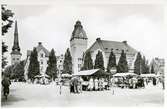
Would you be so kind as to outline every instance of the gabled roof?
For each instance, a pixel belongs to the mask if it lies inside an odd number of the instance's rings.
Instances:
[[[39,42],[38,46],[36,48],[37,52],[41,52],[39,51],[43,50],[46,56],[49,57],[49,51],[43,46],[41,42]],[[27,56],[30,56],[31,54],[31,50],[27,50]]]
[[[116,53],[121,53],[123,49],[128,55],[128,53],[131,54],[136,54],[137,52],[137,50],[136,50],[129,45],[128,45],[126,41],[121,42],[115,41],[101,40],[99,37],[95,42],[88,50],[90,51],[94,51],[96,47],[95,48],[96,43],[100,49],[104,50],[104,52],[111,52],[111,49],[113,49],[113,52]]]

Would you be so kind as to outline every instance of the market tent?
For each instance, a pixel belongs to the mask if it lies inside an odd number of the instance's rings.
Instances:
[[[117,73],[112,76],[116,77],[120,77],[131,76],[139,76],[137,74],[133,73],[132,73],[126,72],[128,73]]]
[[[139,76],[144,77],[158,77],[160,75],[150,74],[142,74]]]
[[[111,74],[107,73],[104,71],[100,69],[94,69],[90,70],[86,70],[80,71],[72,75],[75,76],[106,76]]]
[[[35,78],[43,78],[41,77],[51,78],[46,74],[41,74],[43,75],[39,74],[41,75],[36,75]]]
[[[72,75],[68,74],[62,74],[61,77],[72,77]]]

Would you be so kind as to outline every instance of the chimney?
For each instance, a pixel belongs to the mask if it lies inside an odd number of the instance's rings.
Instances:
[[[38,45],[42,45],[42,42],[38,42]]]
[[[100,41],[102,39],[98,38],[97,37],[96,41]]]
[[[127,41],[123,41],[122,44],[123,42],[126,46],[127,45]]]

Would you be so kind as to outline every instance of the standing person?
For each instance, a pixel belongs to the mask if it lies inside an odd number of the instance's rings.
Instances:
[[[88,86],[90,91],[94,90],[93,89],[93,85],[94,87],[93,82],[93,78],[91,77],[89,81],[89,86]]]
[[[165,82],[164,75],[161,80],[163,89],[165,89]]]
[[[157,78],[153,77],[153,84],[155,87],[156,83],[156,79]]]
[[[78,89],[79,93],[82,93],[82,81],[83,83],[82,77],[79,77],[78,82]]]
[[[95,91],[99,90],[98,89],[98,78],[95,78],[94,83],[95,81]]]
[[[4,77],[2,81],[2,83],[4,95],[6,98],[7,101],[7,95],[9,95],[9,90],[10,92],[9,87],[11,84],[10,79],[8,77]]]
[[[75,77],[73,83],[74,81],[73,85],[74,83],[74,93],[79,93],[78,88],[78,78]]]

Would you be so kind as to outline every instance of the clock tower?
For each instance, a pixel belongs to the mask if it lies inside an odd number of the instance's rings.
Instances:
[[[72,35],[70,41],[70,48],[72,57],[72,61],[73,67],[72,65],[73,71],[73,73],[78,73],[76,72],[80,71],[82,65],[83,59],[83,55],[87,48],[87,43],[88,39],[86,33],[83,28],[83,26],[82,26],[80,21],[77,21],[75,25],[74,24],[74,29],[72,33]]]

